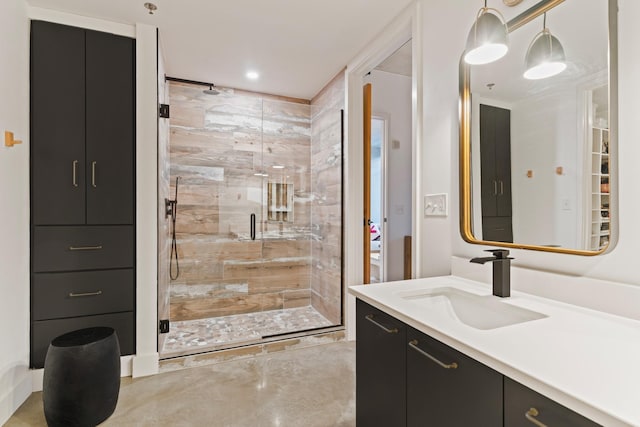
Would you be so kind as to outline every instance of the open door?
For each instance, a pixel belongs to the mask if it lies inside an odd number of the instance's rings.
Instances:
[[[370,276],[370,247],[371,233],[370,229],[371,221],[371,211],[370,207],[371,199],[371,133],[372,105],[372,89],[371,84],[365,84],[363,88],[363,121],[363,133],[364,137],[363,146],[364,171],[363,182],[363,192],[364,198],[363,205],[364,209],[363,222],[364,226],[363,231],[363,267],[364,271],[363,280],[363,284],[369,284],[371,279]]]

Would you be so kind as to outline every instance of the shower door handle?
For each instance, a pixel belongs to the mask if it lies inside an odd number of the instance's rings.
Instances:
[[[256,216],[253,212],[250,216],[250,228],[251,240],[255,240],[256,234],[256,226],[255,219],[256,221]]]

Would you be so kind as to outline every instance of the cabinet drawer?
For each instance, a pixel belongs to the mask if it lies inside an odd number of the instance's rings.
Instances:
[[[546,425],[551,426],[576,427],[595,427],[599,425],[538,393],[506,377],[504,378],[504,412],[505,416],[504,427],[530,427],[534,425],[527,417],[527,413],[533,408],[537,411],[537,415],[533,418]],[[533,417],[530,413],[528,417]]]
[[[42,273],[33,275],[32,302],[32,312],[33,320],[40,320],[118,312],[132,311],[134,307],[134,269],[120,270],[95,271],[66,273]]]
[[[502,242],[513,242],[512,221],[512,217],[488,217],[482,216],[482,224],[483,240],[486,240]]]
[[[502,426],[503,384],[503,375],[429,336],[408,326],[407,335],[407,426],[424,426],[427,419],[432,426]]]
[[[48,347],[51,341],[58,336],[74,330],[91,327],[102,326],[114,328],[117,334],[119,341],[121,355],[133,354],[135,341],[134,328],[135,320],[133,312],[122,313],[82,317],[32,322],[31,345],[31,368],[43,368]]]
[[[82,226],[64,227],[35,227],[33,232],[32,265],[34,272],[44,272],[86,270],[110,268],[128,268],[133,267],[134,259],[134,230],[132,226]]]

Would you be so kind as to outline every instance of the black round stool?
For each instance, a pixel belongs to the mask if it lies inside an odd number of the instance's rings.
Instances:
[[[115,411],[120,387],[120,350],[116,332],[110,327],[93,327],[70,332],[53,339],[48,348],[44,365],[43,398],[45,417],[49,426],[95,426],[108,418]]]

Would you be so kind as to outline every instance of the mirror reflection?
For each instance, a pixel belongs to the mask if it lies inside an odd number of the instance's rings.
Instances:
[[[504,57],[490,64],[470,66],[471,122],[461,128],[470,133],[470,211],[471,229],[475,240],[538,246],[534,249],[553,248],[584,251],[602,251],[609,245],[611,229],[610,171],[609,164],[611,151],[608,55],[609,49],[608,0],[575,1],[566,0],[509,34],[509,51]],[[544,72],[538,67],[537,75],[529,70],[525,79],[525,68],[530,68],[541,39],[545,46],[557,43],[564,52],[566,68],[552,77],[544,77]],[[553,45],[554,51],[557,56],[558,46]]]

